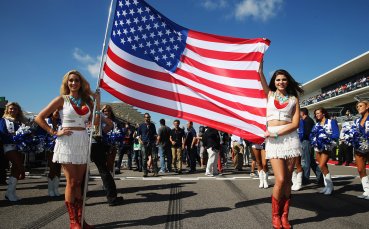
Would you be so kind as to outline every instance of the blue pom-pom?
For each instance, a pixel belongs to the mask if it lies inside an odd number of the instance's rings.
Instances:
[[[40,146],[41,141],[40,137],[36,136],[35,137],[31,131],[29,126],[21,125],[18,129],[13,137],[13,140],[16,145],[18,150],[27,153],[33,152],[36,153],[42,152],[42,146]]]
[[[310,136],[311,145],[315,148],[320,152],[322,151],[326,151],[330,150],[331,146],[336,142],[331,138],[332,132],[325,127],[319,126],[321,125],[316,125],[312,130]]]
[[[104,135],[104,141],[110,145],[113,145],[119,147],[120,143],[121,145],[123,135],[121,130],[117,127],[115,128],[107,133],[108,134]]]

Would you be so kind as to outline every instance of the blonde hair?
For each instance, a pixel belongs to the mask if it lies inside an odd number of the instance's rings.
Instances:
[[[11,119],[15,118],[11,116],[9,112],[9,107],[12,106],[17,107],[18,111],[17,117],[16,115],[14,122],[15,121],[25,122],[26,120],[25,116],[24,115],[20,105],[18,103],[14,102],[10,102],[6,104],[4,113],[3,118]]]
[[[369,100],[363,99],[365,100],[361,100],[356,103],[356,107],[359,105],[357,104],[364,103],[368,108],[369,104]]]
[[[110,110],[111,117],[110,118],[114,120],[115,120],[115,115],[111,106],[107,104],[106,104],[102,107],[101,112],[103,112],[106,108],[109,112]]]
[[[90,85],[87,80],[83,77],[81,73],[76,70],[72,70],[70,71],[69,71],[64,75],[60,89],[60,95],[69,95],[70,93],[70,91],[68,85],[68,80],[70,75],[73,74],[77,75],[80,79],[80,82],[81,86],[78,93],[79,95],[86,104],[90,103],[92,101],[90,96],[93,94],[90,88]]]

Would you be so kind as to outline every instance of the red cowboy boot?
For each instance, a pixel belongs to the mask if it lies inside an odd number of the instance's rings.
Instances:
[[[273,228],[277,228],[278,229],[282,228],[281,218],[280,213],[280,205],[281,199],[279,202],[272,194],[272,224]]]
[[[288,217],[290,204],[291,196],[288,199],[285,197],[282,198],[281,203],[281,208],[282,212],[281,219],[282,225],[284,229],[290,229],[291,227],[290,222],[289,224]]]
[[[75,203],[72,203],[65,201],[65,204],[67,208],[69,214],[70,224],[70,229],[81,229],[81,226],[78,220],[77,211],[77,209],[75,207]]]
[[[81,219],[82,217],[83,201],[82,199],[75,199],[75,203],[77,210],[78,222],[82,225]],[[96,228],[92,225],[87,224],[85,220],[83,222],[83,229],[93,229]]]

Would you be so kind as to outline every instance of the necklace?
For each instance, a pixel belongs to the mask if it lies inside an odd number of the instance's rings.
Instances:
[[[286,102],[289,98],[288,94],[286,94],[283,98],[281,95],[277,93],[276,92],[276,97],[280,104],[282,104]]]
[[[81,107],[81,102],[82,102],[81,98],[75,99],[77,98],[74,98],[71,94],[69,97],[72,102],[78,107]]]

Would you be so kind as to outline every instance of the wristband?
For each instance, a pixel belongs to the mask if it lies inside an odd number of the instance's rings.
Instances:
[[[57,131],[56,131],[51,128],[49,132],[51,134],[49,135],[56,136],[57,135]]]
[[[278,139],[278,132],[275,132],[275,139]]]

